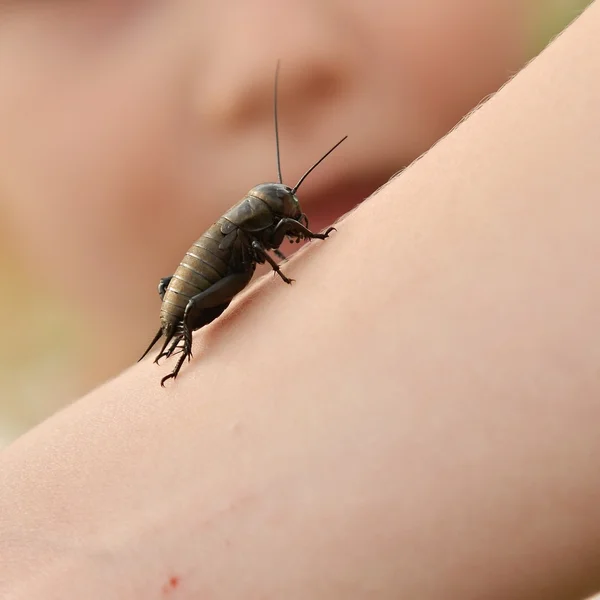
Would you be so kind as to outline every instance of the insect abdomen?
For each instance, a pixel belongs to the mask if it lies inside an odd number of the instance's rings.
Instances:
[[[213,225],[192,245],[175,271],[163,298],[160,317],[162,323],[174,323],[180,321],[183,317],[186,306],[191,298],[207,289],[228,274],[230,250],[220,250],[219,245],[223,239],[223,235],[220,230],[220,223],[218,222]]]

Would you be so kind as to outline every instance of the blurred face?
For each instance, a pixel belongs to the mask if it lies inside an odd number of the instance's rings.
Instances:
[[[130,0],[44,1],[8,0],[0,20],[0,196],[26,259],[36,272],[112,327],[111,335],[120,330],[119,349],[132,360],[158,326],[157,278],[171,274],[185,251],[209,224],[258,183],[277,180],[273,123],[273,80],[277,59],[281,59],[279,86],[279,120],[283,181],[292,187],[303,172],[346,133],[349,139],[317,168],[297,194],[314,231],[327,226],[425,150],[524,61],[526,5],[522,0],[428,0],[423,2],[378,0],[232,0],[225,2]]]

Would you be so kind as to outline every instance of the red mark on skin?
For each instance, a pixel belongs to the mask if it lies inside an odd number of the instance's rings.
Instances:
[[[171,576],[167,583],[164,584],[162,588],[163,594],[167,595],[168,594],[177,588],[180,582],[180,578],[177,576]]]

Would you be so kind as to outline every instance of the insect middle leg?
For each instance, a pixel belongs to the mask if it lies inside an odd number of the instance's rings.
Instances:
[[[257,256],[258,262],[264,263],[266,261],[271,265],[275,273],[276,273],[282,278],[285,283],[291,284],[294,280],[287,277],[281,270],[279,266],[260,243],[256,240],[252,242],[252,247],[255,252]]]

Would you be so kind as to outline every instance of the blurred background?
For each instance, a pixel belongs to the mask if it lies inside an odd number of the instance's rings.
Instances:
[[[247,0],[243,5],[246,24],[229,22],[225,45],[238,35],[246,44],[215,47],[218,32],[193,32],[193,15],[141,14],[143,2],[104,2],[102,8],[56,8],[53,13],[33,7],[0,10],[0,149],[0,307],[3,341],[0,347],[0,447],[73,400],[135,362],[159,326],[158,278],[169,274],[192,241],[230,205],[257,182],[275,179],[272,125],[272,79],[277,58],[282,58],[280,112],[284,174],[294,178],[344,134],[351,136],[305,191],[317,228],[329,224],[414,159],[535,55],[587,5],[590,0],[503,0],[497,13],[484,14],[467,0],[428,2],[430,14],[416,14],[396,1],[398,15],[374,15],[369,29],[359,29],[353,20],[363,8],[348,2],[355,12],[323,14],[291,4]],[[378,150],[383,155],[364,177],[341,177]],[[463,72],[450,72],[441,57],[457,50],[455,61],[468,63]],[[378,124],[370,121],[380,102],[387,120],[378,139]],[[178,89],[177,102],[166,94],[154,108],[157,87]],[[193,69],[202,74],[196,92],[190,84]],[[198,38],[207,45],[199,49],[182,41]],[[152,185],[118,183],[146,178]],[[184,117],[192,106],[198,116],[193,122]],[[181,78],[171,78],[172,65],[177,63]],[[135,85],[138,96],[119,92]],[[377,11],[378,3],[369,1],[369,11]],[[128,105],[128,96],[143,100]]]

